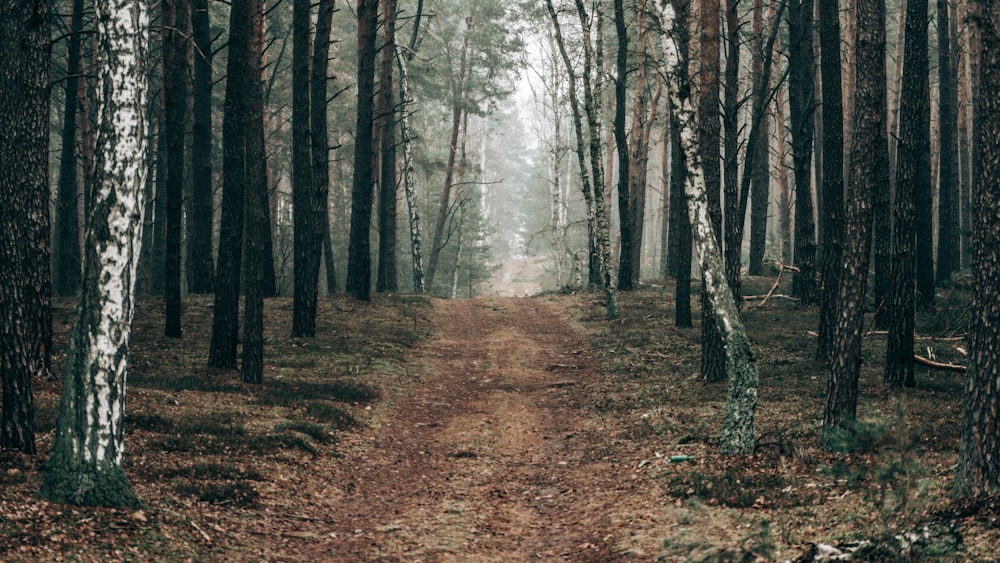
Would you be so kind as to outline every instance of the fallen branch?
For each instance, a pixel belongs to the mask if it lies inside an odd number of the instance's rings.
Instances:
[[[925,357],[915,354],[913,355],[916,362],[933,368],[951,371],[966,372],[968,367],[951,363],[943,363],[937,362]]]

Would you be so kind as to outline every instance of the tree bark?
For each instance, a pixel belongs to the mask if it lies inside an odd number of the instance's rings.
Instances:
[[[724,253],[726,276],[738,309],[741,307],[741,269],[743,224],[745,220],[745,202],[741,204],[739,177],[739,148],[740,144],[739,107],[740,88],[739,83],[740,49],[740,20],[738,10],[740,0],[726,0],[726,44],[727,50],[725,76],[723,110],[724,142],[725,154],[723,177],[724,204],[726,211],[724,215]]]
[[[370,235],[373,193],[373,168],[372,164],[374,112],[373,106],[376,45],[376,33],[378,9],[377,0],[358,0],[357,8],[358,18],[358,32],[357,53],[358,57],[357,94],[358,99],[351,212],[351,222],[348,255],[347,291],[356,299],[367,301],[371,299],[371,264]]]
[[[820,220],[823,225],[823,237],[820,241],[822,259],[821,270],[821,297],[816,358],[821,361],[828,361],[831,353],[835,322],[836,301],[841,270],[844,230],[843,172],[844,138],[840,20],[838,3],[820,1],[819,6],[819,23],[821,51],[823,142],[823,208]]]
[[[892,239],[892,202],[890,190],[890,169],[888,145],[888,129],[884,127],[879,132],[876,148],[877,162],[875,184],[875,201],[873,231],[874,261],[874,295],[876,308],[874,326],[884,330],[888,325],[888,309],[886,305],[890,297],[892,278],[891,266],[893,246]],[[888,97],[887,87],[882,89],[878,103],[881,123],[886,124],[888,120]],[[879,25],[885,34],[885,15],[884,7]],[[884,83],[888,85],[885,65],[880,65]]]
[[[908,0],[905,18],[903,73],[900,100],[900,114],[907,117],[900,124],[897,155],[893,234],[893,271],[891,300],[888,305],[889,321],[884,382],[889,387],[915,386],[913,353],[914,339],[915,224],[914,204],[918,190],[929,188],[931,182],[930,165],[930,105],[928,67],[928,0]]]
[[[629,177],[630,170],[628,141],[626,131],[626,101],[628,66],[628,32],[625,21],[623,0],[614,0],[614,15],[617,43],[615,67],[616,71],[614,96],[615,108],[613,129],[618,163],[618,182],[619,224],[621,243],[619,255],[618,288],[624,291],[634,290],[638,281],[633,276],[632,260],[639,259],[633,247],[635,229],[640,227],[634,224],[632,215],[633,197]],[[641,98],[643,92],[638,92],[636,98]],[[637,80],[637,91],[639,87]]]
[[[769,149],[770,134],[767,108],[759,107],[755,98],[752,110],[753,116],[761,116],[758,135],[752,140],[748,139],[747,153],[752,156],[752,183],[750,209],[750,248],[748,274],[752,276],[762,275],[766,247],[767,225],[767,218],[770,196]],[[764,76],[765,43],[764,28],[764,0],[753,0],[753,32],[751,48],[752,88],[754,92],[770,90],[770,78]]]
[[[726,409],[720,440],[720,450],[725,455],[738,455],[752,452],[755,445],[754,419],[759,379],[755,355],[742,323],[736,303],[726,281],[725,268],[710,216],[700,156],[695,140],[696,136],[693,106],[689,97],[690,86],[680,80],[684,73],[677,73],[679,59],[677,42],[669,35],[664,34],[663,39],[666,63],[666,74],[672,78],[671,93],[672,111],[680,125],[681,149],[688,173],[685,186],[694,237],[705,282],[705,291],[712,303],[712,310],[725,339],[725,365],[729,381]],[[662,28],[676,32],[679,26],[674,20],[674,11],[666,0],[657,0],[662,18]]]
[[[166,223],[164,267],[165,336],[171,338],[182,338],[181,267],[182,205],[183,199],[186,159],[185,126],[188,116],[188,104],[190,92],[190,73],[187,52],[188,31],[191,21],[190,0],[164,0],[162,5],[164,29],[164,51],[163,55],[165,104],[165,120],[167,150],[166,191]]]
[[[948,0],[937,0],[938,55],[939,111],[939,142],[938,195],[938,225],[936,279],[938,284],[947,283],[960,266],[960,244],[958,204],[959,198],[958,149],[956,141],[958,108],[957,103],[957,83],[952,58],[953,41],[950,32]]]
[[[858,382],[861,360],[861,340],[864,317],[864,303],[870,263],[874,198],[879,164],[879,142],[885,130],[884,115],[881,100],[885,100],[885,63],[884,1],[880,0],[857,0],[857,20],[855,42],[856,96],[853,109],[849,188],[846,211],[845,245],[842,264],[843,269],[838,291],[838,305],[829,383],[823,424],[824,434],[838,428],[850,429],[856,416]]]
[[[327,111],[329,57],[331,38],[332,16],[334,12],[334,0],[321,0],[318,7],[314,40],[310,90],[310,116],[312,167],[312,178],[318,210],[322,239],[321,243],[325,268],[327,292],[331,295],[337,291],[337,287],[332,247],[330,236],[329,197],[329,141]]]
[[[973,238],[973,266],[974,289],[969,332],[969,368],[967,372],[963,429],[954,491],[957,496],[982,496],[1000,494],[1000,389],[997,385],[997,370],[1000,363],[1000,334],[995,330],[1000,318],[1000,243],[1000,223],[996,219],[1000,211],[1000,99],[991,95],[977,98],[976,113],[978,120],[975,142],[977,163],[975,184],[978,188],[976,220]],[[1000,3],[978,2],[979,17],[975,20],[980,41],[978,82],[982,92],[996,92],[1000,87]]]
[[[393,69],[396,46],[395,32],[397,5],[397,0],[382,0],[384,42],[381,52],[381,63],[376,114],[379,116],[381,128],[380,141],[381,165],[379,185],[379,249],[376,288],[378,292],[394,292],[398,290],[398,277],[396,263],[397,219],[397,181],[396,126],[397,118]]]
[[[293,256],[294,264],[292,337],[311,337],[315,335],[315,322],[318,292],[318,277],[320,260],[322,255],[322,210],[326,202],[326,192],[313,184],[314,152],[312,148],[313,137],[310,128],[310,0],[295,0],[293,4],[292,94],[292,138]]]
[[[271,230],[268,215],[269,206],[266,177],[266,165],[260,165],[266,160],[265,147],[263,96],[261,76],[263,41],[263,0],[246,0],[250,10],[251,30],[249,52],[249,65],[252,70],[246,93],[248,107],[245,160],[249,164],[246,171],[244,211],[245,239],[245,284],[244,329],[242,353],[241,378],[245,383],[263,384],[264,355],[263,314],[265,290],[265,270],[268,259],[263,236]]]
[[[212,176],[212,56],[211,33],[208,0],[191,0],[192,18],[192,38],[194,42],[194,70],[192,88],[193,102],[191,160],[192,182],[190,193],[186,201],[187,237],[186,270],[187,289],[189,293],[200,294],[211,293],[213,289],[212,222],[213,191]]]
[[[81,50],[84,5],[83,0],[73,0],[66,68],[64,114],[57,197],[55,208],[55,231],[52,241],[52,274],[53,292],[58,296],[74,296],[79,287],[81,263],[80,230],[79,220],[80,204],[80,192],[78,183],[77,150],[77,123],[82,55]]]
[[[249,130],[252,125],[249,91],[253,87],[251,82],[259,79],[259,69],[255,69],[251,63],[251,40],[252,26],[249,2],[237,2],[231,6],[229,28],[230,33],[223,121],[223,188],[218,259],[216,271],[212,334],[208,362],[209,367],[224,369],[235,369],[237,364],[238,316],[243,251],[245,187],[250,164],[246,154]]]
[[[719,0],[704,0],[701,5],[700,22],[700,38],[701,68],[699,74],[698,120],[698,148],[703,169],[708,206],[708,211],[717,241],[722,241],[722,230],[720,148],[720,126],[719,112],[720,102],[719,57],[720,5]],[[726,376],[723,336],[715,323],[715,315],[707,292],[702,290],[701,378],[711,382],[724,381]],[[708,285],[703,272],[702,283]]]
[[[143,3],[120,0],[95,1],[99,110],[95,170],[95,198],[88,224],[82,286],[71,336],[56,434],[42,484],[41,497],[52,502],[136,508],[140,504],[123,470],[123,429],[130,326],[133,315],[133,294],[141,238],[147,140],[147,71],[149,20]]]
[[[400,126],[400,139],[403,149],[403,178],[404,190],[409,218],[412,268],[413,288],[415,293],[425,293],[426,289],[422,253],[422,233],[420,225],[420,215],[415,193],[414,162],[412,137],[410,131],[410,114],[408,108],[412,101],[407,70],[406,55],[397,47],[396,52],[397,64],[400,76],[400,103],[401,107]]]
[[[0,381],[2,385],[2,411],[0,415],[0,450],[11,450],[35,454],[34,416],[31,380],[49,375],[52,330],[51,309],[49,179],[48,155],[49,145],[49,90],[51,2],[10,4],[0,9],[0,126],[0,184],[0,224],[6,240],[0,247]]]
[[[593,182],[594,224],[595,242],[598,256],[603,288],[606,294],[606,314],[608,319],[616,319],[620,317],[616,281],[612,263],[609,230],[608,208],[606,204],[606,187],[601,159],[601,93],[602,89],[601,70],[603,66],[602,26],[603,16],[600,3],[596,5],[593,17],[596,26],[597,46],[592,45],[590,32],[591,20],[586,11],[583,0],[576,0],[577,13],[584,36],[584,65],[583,74],[584,108],[587,118],[590,135],[589,152]],[[597,71],[592,77],[592,69]]]
[[[793,277],[792,292],[805,305],[815,304],[819,300],[815,279],[816,239],[813,213],[814,209],[811,185],[811,166],[815,101],[813,49],[813,0],[790,0],[788,12],[789,38],[789,100],[795,188],[795,207],[794,262],[798,269]]]

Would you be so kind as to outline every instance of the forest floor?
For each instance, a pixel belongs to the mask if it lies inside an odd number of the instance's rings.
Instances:
[[[455,301],[403,296],[362,304],[339,296],[321,301],[316,339],[289,339],[291,301],[269,299],[265,384],[256,388],[238,382],[238,375],[203,368],[211,319],[211,298],[187,297],[184,340],[164,340],[158,302],[141,302],[134,328],[126,428],[126,469],[146,506],[138,511],[57,506],[36,499],[54,424],[60,382],[40,382],[36,391],[40,455],[0,454],[0,561],[504,561],[531,560],[602,561],[763,561],[796,559],[815,544],[870,541],[868,560],[892,560],[892,536],[926,528],[936,536],[913,551],[915,559],[995,560],[1000,531],[997,502],[959,503],[948,497],[959,437],[963,375],[918,368],[918,388],[894,396],[880,385],[884,335],[866,337],[858,429],[835,453],[816,448],[826,386],[824,366],[812,360],[816,312],[781,298],[746,304],[746,322],[760,355],[761,382],[757,449],[749,456],[727,459],[716,452],[726,386],[698,380],[699,329],[676,329],[669,288],[649,286],[622,296],[623,319],[606,321],[598,293],[553,294],[532,298],[492,297]],[[962,296],[944,294],[940,312],[919,325],[938,361],[962,360],[953,336],[964,323]],[[55,370],[62,369],[71,304],[59,303]],[[747,280],[743,294],[766,293],[772,279]]]

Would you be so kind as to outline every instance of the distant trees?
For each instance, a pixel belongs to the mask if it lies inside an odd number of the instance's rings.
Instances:
[[[49,61],[51,41],[50,22],[52,7],[50,2],[22,3],[17,1],[0,7],[0,104],[0,184],[0,228],[4,234],[0,247],[0,382],[2,386],[2,410],[0,414],[0,449],[35,453],[32,379],[48,376],[52,339],[49,228],[49,174],[48,169],[49,131]]]
[[[96,66],[98,73],[99,116],[94,177],[95,192],[87,232],[83,270],[83,280],[72,331],[57,429],[41,490],[42,497],[50,501],[89,505],[136,507],[140,504],[123,470],[123,429],[129,334],[134,308],[133,294],[141,237],[147,137],[147,69],[149,21],[144,3],[121,0],[97,0],[96,4]]]
[[[60,151],[58,183],[55,208],[54,233],[52,240],[52,261],[53,293],[62,296],[73,296],[78,290],[81,264],[80,229],[79,217],[81,200],[78,177],[77,122],[79,114],[79,94],[82,63],[82,36],[84,16],[84,0],[73,0],[71,7],[70,37],[68,41],[63,119],[62,141]]]

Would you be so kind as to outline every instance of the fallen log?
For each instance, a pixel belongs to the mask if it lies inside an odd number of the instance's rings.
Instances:
[[[968,370],[966,366],[950,363],[945,363],[937,362],[928,358],[915,354],[914,355],[915,361],[919,363],[933,368],[951,371],[964,372]]]

